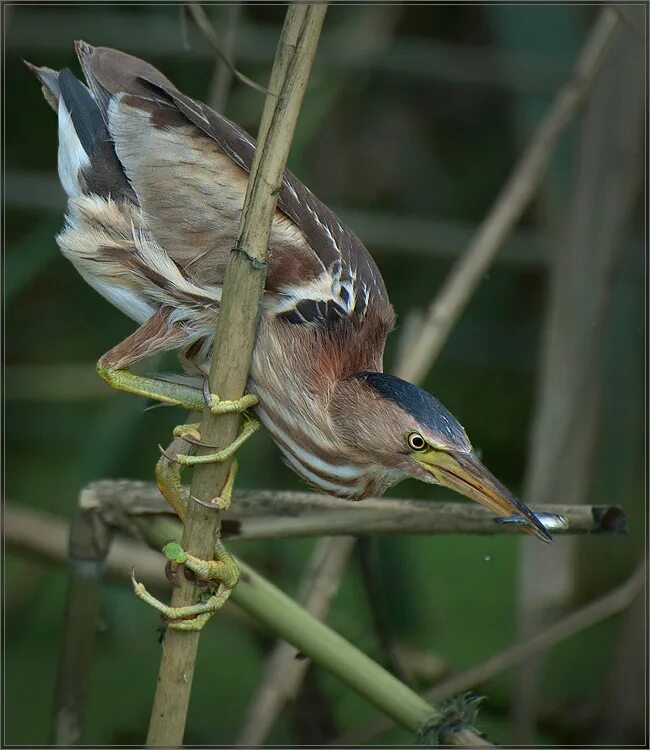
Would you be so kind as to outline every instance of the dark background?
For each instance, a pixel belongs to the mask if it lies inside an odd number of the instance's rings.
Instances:
[[[483,218],[572,65],[599,11],[594,5],[485,5],[447,6],[331,6],[290,156],[290,168],[362,237],[380,266],[400,322],[387,348],[387,369],[392,368],[406,316],[430,301]],[[94,375],[94,361],[133,329],[133,324],[99,297],[59,254],[53,237],[61,226],[64,197],[56,177],[57,121],[21,60],[78,71],[71,42],[79,38],[142,56],[160,68],[187,94],[206,100],[216,66],[210,47],[176,5],[5,5],[5,273],[6,499],[14,504],[70,517],[80,489],[93,479],[121,477],[151,479],[158,450],[182,415],[168,408],[144,412],[142,399],[109,391]],[[587,157],[584,115],[566,133],[539,194],[505,244],[452,335],[425,385],[459,418],[490,469],[523,498],[544,354],[543,345],[553,265],[571,250],[577,191],[590,189],[579,168]],[[628,536],[582,538],[569,548],[568,585],[553,611],[556,617],[604,593],[628,577],[643,554],[645,533],[644,476],[644,198],[640,177],[612,170],[613,189],[630,192],[629,206],[611,236],[617,258],[605,280],[605,316],[597,322],[598,353],[589,376],[598,379],[584,502],[623,504],[628,514]],[[391,640],[439,657],[453,670],[473,665],[518,640],[518,592],[522,587],[521,556],[532,541],[512,538],[396,537],[377,540],[370,549],[374,578],[383,585],[385,627]],[[553,648],[542,671],[535,742],[547,744],[643,741],[645,634],[643,605],[597,625]],[[5,561],[5,743],[33,745],[47,743],[66,582],[65,569],[8,550]],[[94,744],[138,743],[144,739],[159,660],[156,615],[135,599],[127,584],[105,584],[87,740]],[[186,741],[221,745],[235,740],[273,638],[223,615],[210,624],[202,638]],[[333,739],[295,721],[309,703],[322,715],[330,711],[336,732],[349,730],[376,716],[376,711],[321,670],[314,670],[309,697],[285,711],[270,740],[276,744]],[[285,7],[247,5],[239,16],[236,66],[257,82],[266,83]],[[350,564],[328,622],[368,654],[386,663],[356,559]],[[307,539],[240,544],[238,554],[294,594],[314,543]],[[301,489],[267,435],[261,433],[242,450],[239,487]],[[514,673],[511,669],[480,688],[486,699],[477,725],[496,743],[512,739]],[[236,81],[225,113],[255,135],[263,102],[260,94]],[[393,496],[453,499],[450,493],[409,481],[392,490]],[[607,194],[594,203],[586,224],[606,220]],[[605,105],[593,125],[607,130],[619,112]],[[628,148],[643,159],[640,130],[631,127]],[[395,730],[376,739],[382,743],[409,742],[406,732]],[[219,32],[226,12],[223,6],[205,6]],[[627,29],[631,45],[644,43],[637,31]],[[588,275],[591,259],[588,251],[581,260]]]

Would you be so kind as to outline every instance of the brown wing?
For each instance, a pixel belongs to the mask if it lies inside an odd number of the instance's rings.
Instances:
[[[247,133],[208,107],[182,94],[153,66],[116,50],[91,47],[80,42],[76,48],[90,88],[101,109],[120,160],[137,195],[152,232],[182,270],[196,280],[220,284],[228,254],[236,242],[239,219],[255,145]],[[267,289],[285,300],[281,313],[292,323],[317,323],[325,326],[343,316],[363,319],[370,308],[378,305],[389,310],[384,284],[374,262],[357,236],[342,226],[334,214],[287,170],[283,181],[269,245],[269,270]]]
[[[221,283],[229,252],[235,245],[247,180],[246,172],[224,152],[217,141],[208,136],[184,115],[162,90],[152,91],[153,83],[173,88],[171,83],[147,63],[113,50],[78,45],[79,56],[90,87],[103,112],[118,156],[137,195],[152,233],[182,270],[196,280],[216,284]],[[323,272],[322,264],[306,242],[303,234],[290,219],[278,210],[272,230],[269,288],[285,281],[310,280]],[[278,267],[282,269],[282,282],[278,277]]]

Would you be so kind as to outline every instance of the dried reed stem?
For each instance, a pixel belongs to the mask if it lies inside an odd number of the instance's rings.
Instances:
[[[272,221],[289,149],[326,9],[325,5],[291,5],[288,10],[277,51],[261,122],[256,151],[243,208],[238,242],[226,269],[218,322],[212,354],[209,382],[211,392],[226,400],[235,400],[244,395],[260,312],[266,274],[266,254]],[[146,744],[156,746],[182,744],[200,633],[168,630],[165,638],[157,686]],[[202,559],[211,559],[214,549],[214,539],[219,527],[219,518],[214,509],[189,501],[182,540],[183,548]],[[222,491],[231,462],[198,465],[194,473],[191,495],[207,502]],[[233,442],[240,428],[241,418],[236,414],[215,416],[206,408],[201,423],[201,434],[209,445],[226,446]],[[184,606],[197,601],[197,586],[186,581],[174,591],[172,606]]]
[[[233,504],[223,516],[223,536],[236,542],[272,538],[347,535],[357,533],[365,535],[438,534],[522,534],[517,525],[497,524],[489,510],[468,502],[448,502],[390,498],[367,498],[361,507],[330,496],[307,492],[253,490],[236,492]],[[154,484],[135,480],[103,480],[92,483],[82,490],[81,502],[84,507],[94,508],[111,527],[128,528],[134,533],[137,519],[173,514]],[[576,505],[548,504],[534,509],[563,516],[569,524],[563,534],[622,534],[626,532],[626,516],[622,507],[614,505]],[[7,525],[11,524],[11,516],[6,516]],[[8,502],[5,507],[10,510],[14,507]]]

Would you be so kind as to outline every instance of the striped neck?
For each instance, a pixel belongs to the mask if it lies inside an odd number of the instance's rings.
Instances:
[[[260,397],[260,403],[256,409],[256,414],[282,452],[287,465],[313,488],[324,493],[351,500],[359,500],[371,496],[378,496],[404,476],[401,472],[371,465],[360,465],[352,461],[349,449],[334,439],[334,435],[324,431],[318,432],[314,426],[320,424],[316,419],[310,420],[297,410],[289,412],[275,408],[273,400],[264,397],[265,388],[255,387],[255,391]]]
[[[280,448],[289,467],[314,488],[325,493],[349,499],[359,499],[382,492],[405,475],[386,468],[376,458],[370,459],[343,435],[332,408],[338,401],[338,390],[356,370],[368,370],[380,367],[384,336],[378,336],[374,346],[369,346],[353,327],[344,327],[337,334],[299,327],[270,317],[263,317],[252,362],[249,390],[259,396],[260,402],[256,409],[258,417]]]
[[[266,400],[257,388],[262,403],[256,409],[257,416],[269,432],[282,452],[287,465],[305,481],[317,490],[340,497],[350,499],[360,499],[372,493],[371,478],[364,468],[349,462],[348,457],[344,455],[333,446],[315,445],[313,424],[308,423],[297,415],[290,415],[274,408],[271,401]]]

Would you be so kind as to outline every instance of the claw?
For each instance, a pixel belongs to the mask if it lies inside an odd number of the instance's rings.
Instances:
[[[147,592],[143,584],[137,581],[135,574],[135,567],[133,567],[131,571],[131,581],[136,595],[140,597],[143,592]]]
[[[213,400],[211,392],[210,394],[209,382],[207,378],[203,380],[202,392],[204,401],[206,406],[209,407]]]
[[[162,445],[158,444],[158,447],[161,454],[163,456],[172,463],[177,464],[181,463],[177,460],[177,456],[173,456],[173,455],[168,453],[167,450]]]
[[[173,433],[174,437],[180,438],[189,444],[214,449],[218,449],[216,445],[203,441],[200,430],[200,424],[191,423],[180,425],[174,428]]]
[[[202,500],[193,495],[189,495],[190,499],[202,506],[212,510],[220,510],[217,506],[212,500],[208,501]]]
[[[192,445],[208,448],[214,449],[216,450],[218,446],[214,444],[209,443],[195,437],[191,433],[187,433],[179,436],[186,442]]]
[[[167,579],[172,585],[176,587],[180,587],[180,582],[178,578],[178,565],[172,561],[168,560],[165,566],[165,574]]]

